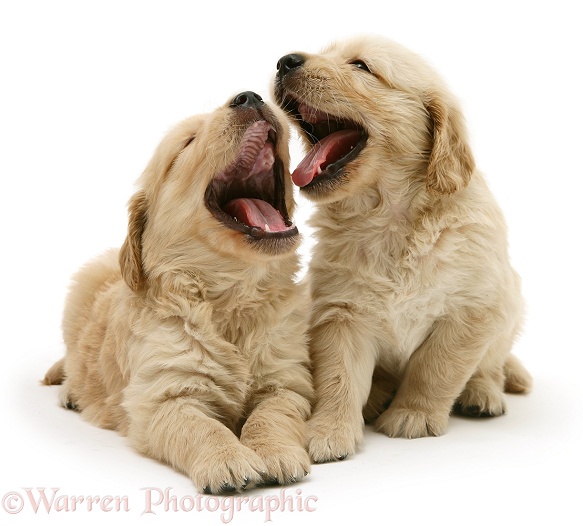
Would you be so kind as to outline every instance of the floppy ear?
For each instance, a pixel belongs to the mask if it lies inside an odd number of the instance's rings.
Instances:
[[[426,103],[426,107],[433,121],[433,145],[427,170],[427,188],[443,194],[450,194],[467,186],[475,167],[474,159],[467,140],[465,126],[461,112],[457,108],[443,100],[441,96],[434,96]]]
[[[119,257],[119,261],[123,278],[132,290],[139,290],[144,283],[145,279],[142,262],[142,236],[147,220],[147,200],[144,192],[136,192],[129,201],[129,215],[128,234],[120,250]]]

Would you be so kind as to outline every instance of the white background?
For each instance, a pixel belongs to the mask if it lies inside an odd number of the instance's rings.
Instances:
[[[300,520],[307,524],[359,523],[454,524],[578,524],[581,520],[581,373],[582,281],[581,276],[582,102],[580,17],[573,2],[446,2],[293,1],[85,2],[0,0],[0,85],[1,371],[0,523],[146,523],[221,524],[220,512],[164,512],[144,515],[145,487],[170,488],[179,499],[196,495],[190,481],[170,468],[137,455],[117,433],[96,429],[57,405],[57,389],[38,385],[47,368],[64,353],[59,324],[69,277],[83,262],[110,246],[120,246],[126,232],[126,205],[136,180],[164,132],[187,115],[209,111],[240,91],[253,90],[269,99],[269,84],[279,57],[294,50],[317,51],[332,39],[367,32],[387,35],[424,56],[440,71],[463,104],[477,161],[508,217],[512,261],[522,276],[529,317],[515,351],[534,376],[534,390],[528,397],[509,396],[507,416],[481,421],[452,418],[445,436],[411,441],[387,438],[367,430],[361,452],[341,463],[314,466],[309,477],[286,492],[296,498],[317,497],[315,512],[285,511],[271,516],[276,525]],[[129,512],[35,512],[27,499],[20,514],[7,514],[11,491],[25,495],[24,487],[58,488],[60,496],[128,496]],[[231,523],[263,523],[266,516],[243,505]],[[302,202],[297,222],[305,235],[309,206]],[[278,495],[278,487],[248,493],[260,499]],[[300,161],[297,146],[293,145],[293,167]]]

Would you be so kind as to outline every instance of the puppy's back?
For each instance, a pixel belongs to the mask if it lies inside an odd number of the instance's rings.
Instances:
[[[63,319],[63,337],[68,348],[74,345],[92,315],[95,300],[98,294],[114,283],[122,280],[118,259],[118,249],[111,249],[87,264],[74,275],[70,290],[66,301]]]

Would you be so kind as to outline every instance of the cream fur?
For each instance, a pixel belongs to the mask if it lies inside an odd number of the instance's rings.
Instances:
[[[299,267],[296,242],[272,252],[258,249],[243,233],[225,227],[204,205],[205,190],[215,174],[233,162],[246,125],[239,109],[225,105],[211,114],[192,117],[179,124],[162,141],[139,182],[139,188],[131,200],[128,236],[121,250],[110,250],[75,275],[64,313],[63,330],[67,356],[48,371],[45,384],[63,383],[62,405],[78,409],[89,422],[124,433],[139,452],[169,464],[189,476],[200,491],[215,492],[239,490],[264,482],[289,483],[303,478],[310,470],[305,440],[305,421],[309,414],[312,390],[307,343],[307,296],[294,279]],[[291,215],[294,206],[289,175],[288,130],[281,110],[264,105],[262,110],[278,128],[277,152],[285,167],[286,204]]]
[[[363,37],[331,45],[320,55],[300,53],[304,63],[282,77],[279,73],[274,88],[279,103],[286,108],[291,98],[338,118],[354,121],[368,132],[368,142],[358,157],[345,166],[342,178],[327,191],[301,190],[318,204],[312,220],[317,239],[309,269],[313,300],[310,334],[316,401],[309,427],[309,451],[313,460],[319,462],[343,458],[355,452],[363,434],[363,415],[387,436],[412,438],[444,434],[452,407],[464,414],[479,416],[502,415],[505,411],[504,391],[527,392],[532,380],[510,351],[521,323],[523,308],[519,279],[509,262],[505,220],[481,173],[475,168],[460,107],[434,71],[414,54],[392,42],[375,37]],[[354,60],[363,60],[371,72],[355,67]]]

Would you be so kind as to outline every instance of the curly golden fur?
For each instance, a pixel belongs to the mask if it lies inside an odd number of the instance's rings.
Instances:
[[[300,265],[296,252],[299,236],[251,235],[249,229],[230,217],[232,229],[212,214],[206,198],[213,178],[235,163],[246,161],[239,150],[246,130],[259,121],[270,122],[261,128],[277,135],[274,147],[264,146],[268,159],[271,150],[281,168],[280,190],[286,203],[277,205],[292,214],[294,206],[289,175],[288,130],[282,111],[257,101],[257,108],[227,104],[210,114],[192,117],[179,124],[163,139],[140,180],[139,188],[130,201],[128,235],[120,251],[112,250],[87,265],[75,276],[66,304],[62,325],[67,355],[47,372],[45,384],[62,383],[62,405],[79,410],[84,418],[97,425],[122,432],[139,452],[167,463],[189,476],[200,491],[213,492],[240,490],[261,483],[289,483],[303,478],[310,470],[306,449],[305,424],[313,395],[306,338],[307,322],[307,296],[294,279]]]
[[[320,54],[296,53],[281,58],[274,86],[275,98],[299,126],[307,151],[313,152],[293,174],[303,194],[317,204],[312,221],[317,239],[309,269],[312,299],[310,338],[316,400],[309,426],[309,451],[314,462],[339,459],[355,452],[363,434],[363,416],[387,436],[412,438],[444,434],[452,408],[471,416],[491,416],[505,413],[504,392],[528,392],[532,379],[510,351],[521,324],[523,309],[519,278],[509,261],[505,220],[481,173],[476,169],[461,110],[441,79],[421,58],[391,41],[369,36],[333,44]],[[359,135],[344,158],[323,161],[323,150],[329,153]],[[323,127],[331,131],[344,130],[344,138],[335,139]]]

